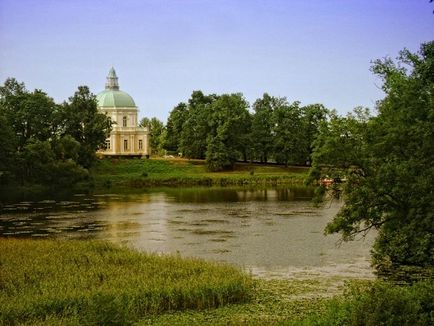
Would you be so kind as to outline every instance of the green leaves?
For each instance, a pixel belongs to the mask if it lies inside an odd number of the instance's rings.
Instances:
[[[429,74],[432,70],[434,59],[434,42],[422,44],[420,54],[413,54],[406,50],[402,51],[397,64],[390,59],[374,61],[373,71],[383,77],[386,97],[378,103],[378,115],[372,118],[366,110],[356,109],[353,114],[346,117],[332,115],[329,121],[321,126],[319,135],[314,144],[313,165],[312,177],[319,179],[327,175],[344,177],[348,180],[342,187],[345,202],[344,207],[327,227],[326,232],[341,232],[344,239],[351,239],[355,234],[375,228],[380,230],[373,252],[374,263],[379,271],[390,265],[412,265],[429,267],[434,265],[434,199],[432,186],[434,182],[434,104],[434,74]],[[401,68],[405,64],[407,69]]]
[[[88,169],[96,158],[95,154],[97,149],[104,145],[105,141],[111,130],[111,120],[104,114],[98,112],[96,98],[89,90],[88,86],[79,86],[73,97],[69,97],[69,102],[63,103],[60,112],[61,130],[60,135],[71,135],[80,145],[80,149],[78,157],[78,163]]]
[[[232,168],[236,160],[267,162],[272,159],[276,162],[286,164],[304,164],[311,161],[312,143],[316,137],[321,122],[325,120],[328,111],[322,105],[317,104],[300,107],[299,101],[289,104],[286,99],[271,96],[266,93],[253,104],[254,113],[249,112],[249,106],[241,93],[214,95],[205,95],[200,91],[194,91],[187,104],[183,103],[178,104],[171,112],[168,120],[165,137],[165,148],[172,151],[176,151],[189,158],[210,159],[214,161],[208,165],[214,171]],[[221,161],[216,166],[216,160]]]
[[[14,79],[8,79],[0,89],[0,139],[2,143],[0,169],[1,175],[12,175],[16,181],[22,185],[35,183],[47,185],[51,187],[62,186],[70,186],[88,176],[87,168],[94,162],[96,149],[103,145],[111,127],[111,122],[105,115],[98,112],[95,97],[86,86],[81,86],[68,103],[58,105],[45,93],[40,90],[36,90],[32,92],[27,91],[23,83],[19,83]]]

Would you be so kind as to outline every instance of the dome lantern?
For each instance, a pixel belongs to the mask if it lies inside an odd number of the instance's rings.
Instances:
[[[107,77],[107,81],[105,87],[106,90],[119,90],[118,78],[115,71],[113,67],[112,67],[109,72],[108,76]]]
[[[124,92],[119,89],[118,78],[115,71],[112,66],[106,79],[105,90],[101,92],[97,95],[97,101],[99,107],[112,107],[129,109],[132,108],[136,108],[134,101],[128,93]]]

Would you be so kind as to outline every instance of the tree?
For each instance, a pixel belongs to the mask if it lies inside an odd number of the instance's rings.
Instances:
[[[68,102],[63,103],[60,110],[60,115],[61,135],[71,135],[80,145],[80,149],[77,162],[82,166],[86,168],[90,167],[96,157],[96,153],[97,149],[105,145],[105,141],[111,130],[111,123],[110,118],[98,111],[97,106],[96,97],[89,90],[88,86],[79,86],[73,97],[70,97]]]
[[[150,119],[146,117],[142,118],[139,124],[139,127],[149,128],[150,123]]]
[[[1,130],[0,135],[2,142],[2,158],[3,164],[0,164],[0,170],[9,175],[13,175],[23,183],[28,179],[27,181],[37,180],[40,181],[44,179],[40,175],[50,172],[48,170],[40,171],[42,169],[32,169],[29,167],[39,164],[38,159],[42,159],[42,155],[29,155],[29,151],[46,150],[46,146],[37,146],[43,144],[49,146],[49,142],[56,138],[57,124],[53,122],[58,111],[58,107],[48,95],[40,90],[29,92],[25,87],[23,83],[19,83],[14,78],[8,78],[0,89],[0,118]],[[34,173],[31,170],[39,171]],[[52,155],[51,152],[46,155]]]
[[[323,129],[315,144],[313,158],[313,175],[320,179],[328,171],[330,165],[348,179],[342,188],[344,196],[344,206],[325,230],[329,233],[340,232],[345,240],[352,239],[355,235],[373,229],[379,230],[373,251],[373,263],[379,273],[393,270],[397,267],[408,266],[429,269],[434,267],[434,193],[433,188],[434,178],[434,42],[422,44],[418,55],[405,50],[401,52],[397,63],[388,58],[374,62],[372,70],[384,80],[383,89],[386,94],[385,98],[377,104],[378,113],[376,117],[368,118],[359,112],[354,116],[340,122],[333,119],[326,130]]]
[[[207,138],[206,158],[209,169],[215,171],[232,168],[237,159],[246,155],[245,150],[247,145],[248,135],[250,132],[250,115],[247,109],[248,104],[240,93],[236,94],[224,94],[218,97],[211,105],[211,113],[209,117],[209,125],[210,131]]]
[[[150,132],[150,143],[151,151],[160,155],[162,154],[163,150],[164,139],[162,138],[165,136],[164,131],[165,130],[164,125],[158,118],[154,117],[150,119],[146,118],[141,119],[140,126],[145,127],[147,127]]]
[[[274,139],[273,135],[274,125],[273,114],[276,109],[286,102],[286,100],[282,98],[276,98],[265,93],[261,99],[257,99],[253,105],[254,113],[252,119],[252,127],[251,136],[253,149],[255,158],[260,160],[260,162],[267,163],[268,160],[273,151],[273,143]]]
[[[287,165],[290,164],[304,164],[306,159],[306,149],[307,145],[305,136],[303,133],[303,124],[299,102],[295,102],[290,105],[286,102],[275,109],[273,116],[274,126],[273,130],[274,134],[273,146],[274,156],[277,162]]]
[[[181,137],[179,147],[180,152],[186,157],[191,158],[204,159],[205,157],[207,146],[207,138],[210,131],[209,120],[212,113],[211,104],[218,98],[215,94],[205,95],[200,91],[194,91],[191,96],[188,102],[188,113],[185,121],[182,127]]]
[[[233,163],[230,156],[230,152],[225,145],[223,141],[219,135],[215,137],[209,137],[208,140],[206,156],[206,164],[209,171],[220,171],[231,166]]]
[[[16,156],[17,140],[14,133],[7,120],[0,109],[0,138],[1,142],[0,151],[0,184],[7,183],[9,180],[12,174],[14,174],[16,169]]]
[[[318,134],[321,123],[325,121],[328,114],[328,110],[321,104],[313,104],[302,107],[301,109],[304,137],[306,141],[305,156],[307,161],[311,163],[312,159],[313,143],[316,138]]]
[[[166,128],[166,133],[164,141],[164,148],[169,151],[179,153],[181,135],[182,135],[183,126],[188,116],[187,104],[183,103],[179,103],[170,113],[167,123]]]
[[[32,92],[27,91],[23,83],[18,83],[14,78],[9,78],[0,89],[2,115],[5,117],[9,125],[14,131],[16,135],[19,149],[25,146],[26,143],[31,140],[38,140],[42,141],[51,138],[56,132],[57,126],[52,123],[57,112],[58,107],[50,97],[45,93],[40,90],[36,90]]]
[[[83,167],[89,167],[95,155],[96,148],[103,144],[111,126],[110,120],[103,114],[98,113],[95,98],[89,91],[87,87],[80,87],[78,92],[68,102],[58,106],[47,94],[40,90],[36,90],[32,92],[27,91],[23,84],[10,77],[0,89],[0,138],[2,145],[0,152],[0,184],[6,183],[4,179],[17,181],[24,185],[40,184],[51,187],[69,187],[88,176],[88,171]]]

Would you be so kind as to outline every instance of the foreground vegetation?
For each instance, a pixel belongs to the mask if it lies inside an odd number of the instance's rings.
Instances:
[[[343,282],[338,278],[327,278],[311,280],[257,280],[251,301],[244,304],[231,305],[211,310],[168,313],[144,319],[138,325],[284,325],[293,326],[297,325],[308,326],[386,325],[393,326],[397,325],[418,326],[432,325],[434,321],[434,282],[421,282],[411,286],[401,286],[369,280],[354,280],[337,289],[332,287]]]
[[[354,280],[345,286],[342,277],[318,277],[313,279],[273,280],[253,279],[235,268],[191,259],[182,259],[178,257],[149,255],[101,242],[91,241],[67,241],[0,239],[0,325],[126,325],[134,323],[141,325],[398,325],[428,325],[434,323],[434,282],[425,281],[403,286],[369,280],[360,281]]]
[[[204,160],[168,159],[152,159],[148,160],[138,159],[100,159],[91,170],[94,180],[96,189],[106,190],[112,188],[116,189],[125,188],[137,188],[153,186],[180,186],[185,185],[189,186],[200,185],[210,186],[215,185],[221,186],[232,185],[252,185],[259,186],[263,185],[296,184],[303,184],[308,172],[308,168],[302,167],[287,167],[275,165],[265,165],[242,163],[235,164],[234,169],[230,171],[220,172],[209,172]]]
[[[249,300],[252,284],[251,278],[233,267],[205,262],[193,259],[182,259],[178,257],[149,255],[105,243],[90,241],[60,241],[0,239],[0,290],[0,324],[36,323],[60,321],[70,323],[107,325],[112,324],[127,324],[147,315],[176,310],[213,308],[236,302]]]

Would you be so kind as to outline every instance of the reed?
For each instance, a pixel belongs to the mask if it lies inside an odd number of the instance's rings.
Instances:
[[[175,256],[162,256],[143,253],[104,242],[90,241],[32,240],[0,239],[0,324],[10,325],[21,324],[50,324],[53,319],[56,323],[101,325],[128,324],[149,315],[188,309],[206,309],[223,306],[229,303],[244,302],[249,299],[253,283],[251,278],[234,267]]]

